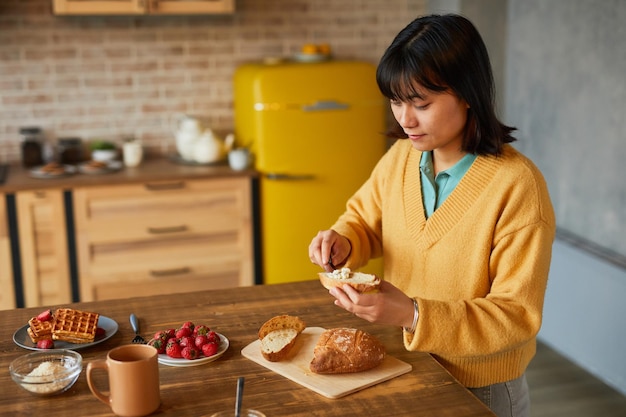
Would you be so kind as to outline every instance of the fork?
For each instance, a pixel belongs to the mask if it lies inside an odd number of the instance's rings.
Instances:
[[[139,323],[137,318],[135,314],[131,312],[130,316],[130,320],[131,326],[136,335],[132,341],[133,344],[146,344],[146,342],[144,338],[139,334]]]

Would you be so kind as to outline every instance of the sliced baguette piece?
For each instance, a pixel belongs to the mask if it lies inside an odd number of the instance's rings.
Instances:
[[[296,316],[283,315],[272,318],[263,324],[260,329],[258,335],[261,342],[261,353],[266,360],[273,362],[277,362],[283,360],[289,353],[295,344],[298,335],[306,328],[306,323]]]
[[[377,275],[351,271],[347,268],[343,268],[340,270],[336,270],[331,273],[327,272],[322,272],[318,273],[321,284],[328,289],[335,287],[341,288],[344,284],[348,284],[358,292],[370,292],[377,291],[380,285],[381,280]]]
[[[278,362],[284,359],[292,349],[295,344],[299,332],[296,329],[291,328],[287,329],[283,329],[275,330],[267,334],[261,341],[261,353],[265,359],[271,362]]]

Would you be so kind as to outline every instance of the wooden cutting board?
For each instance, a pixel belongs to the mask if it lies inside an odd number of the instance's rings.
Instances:
[[[308,327],[301,333],[288,357],[279,362],[270,362],[263,357],[260,350],[260,340],[256,340],[241,350],[242,355],[247,358],[319,394],[332,399],[339,398],[396,377],[411,371],[412,365],[387,355],[380,365],[370,370],[356,373],[338,374],[317,374],[310,371],[309,365],[313,357],[313,350],[321,334],[325,329],[318,327]]]

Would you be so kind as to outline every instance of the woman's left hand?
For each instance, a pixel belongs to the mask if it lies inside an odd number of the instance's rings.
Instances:
[[[412,325],[414,312],[413,300],[392,284],[383,280],[377,293],[360,293],[345,283],[342,288],[333,288],[329,291],[331,295],[335,297],[334,304],[352,313],[361,318],[373,323],[409,327]]]

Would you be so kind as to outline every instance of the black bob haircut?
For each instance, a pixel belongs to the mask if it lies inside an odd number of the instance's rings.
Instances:
[[[495,90],[491,65],[486,47],[478,31],[468,19],[459,15],[448,14],[446,15],[430,15],[417,18],[402,30],[398,34],[383,55],[378,65],[376,77],[379,88],[384,96],[392,100],[407,101],[420,95],[417,88],[421,87],[436,93],[448,91],[465,101],[469,106],[462,146],[464,152],[482,155],[500,155],[504,144],[517,140],[510,134],[516,129],[500,122],[495,113]],[[388,134],[396,138],[407,138],[399,124]]]

